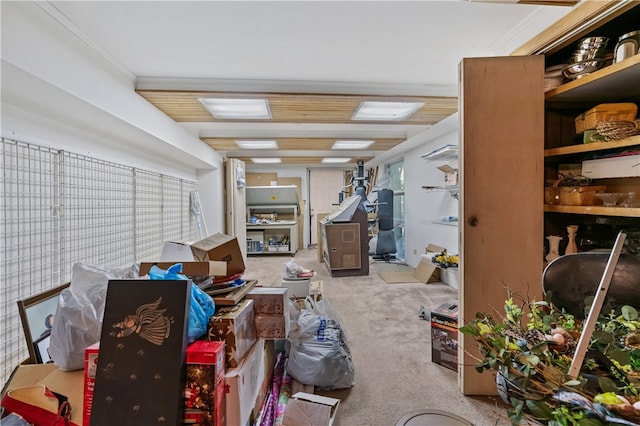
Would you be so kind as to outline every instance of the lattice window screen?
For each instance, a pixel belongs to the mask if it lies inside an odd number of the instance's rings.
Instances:
[[[0,145],[3,174],[0,179],[3,190],[0,200],[0,210],[3,220],[1,257],[0,318],[0,346],[2,350],[0,370],[0,379],[4,383],[16,365],[28,358],[28,354],[17,309],[17,301],[40,293],[70,280],[73,265],[79,261],[103,268],[123,268],[143,260],[155,260],[159,257],[164,240],[197,240],[197,228],[189,208],[189,193],[197,188],[194,182],[141,170],[84,156],[3,138]]]
[[[79,259],[88,264],[106,268],[133,263],[134,257],[133,174],[130,168],[64,152],[62,156],[62,179],[61,186],[62,212],[64,227],[64,275],[69,276],[72,267]]]
[[[164,241],[175,241],[180,239],[182,235],[182,220],[181,213],[183,202],[181,191],[181,182],[165,178],[163,180],[163,204],[162,208],[163,218],[163,229],[164,233],[163,238]]]
[[[135,192],[136,252],[136,259],[143,261],[152,261],[159,258],[160,252],[163,242],[162,228],[163,223],[162,200],[163,191],[162,184],[162,176],[158,174],[141,171],[136,168],[135,173],[136,188]]]
[[[16,305],[17,301],[42,292],[61,281],[59,255],[59,224],[57,220],[58,193],[56,182],[58,158],[55,151],[15,142],[2,144],[2,195],[0,208],[3,220],[1,257],[2,265],[2,275],[0,309],[0,344],[2,348],[2,382],[6,381],[13,367],[28,356]]]

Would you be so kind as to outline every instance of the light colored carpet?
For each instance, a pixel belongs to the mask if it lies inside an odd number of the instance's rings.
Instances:
[[[457,299],[457,290],[441,283],[407,283],[400,285],[389,285],[380,277],[378,269],[390,268],[387,264],[372,262],[368,276],[331,278],[324,264],[318,263],[315,249],[298,250],[294,260],[301,266],[316,270],[317,276],[312,280],[323,281],[323,291],[337,311],[350,338],[349,344],[355,367],[355,384],[352,388],[328,392],[320,391],[315,392],[341,399],[340,409],[341,425],[346,426],[393,426],[406,414],[415,410],[440,410],[454,413],[478,426],[493,425],[510,425],[504,404],[499,397],[465,397],[457,387],[457,373],[431,361],[430,323],[418,317],[421,305],[428,310],[434,309],[452,298]],[[268,286],[279,285],[284,266],[291,256],[271,256],[248,257],[246,277],[258,279],[258,285]]]

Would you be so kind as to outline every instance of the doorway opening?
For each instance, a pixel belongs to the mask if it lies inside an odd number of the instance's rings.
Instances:
[[[318,245],[319,233],[319,221],[326,215],[332,212],[339,204],[339,194],[344,189],[345,183],[345,174],[343,170],[319,169],[308,169],[309,195],[308,212],[309,222],[309,247],[315,247]]]

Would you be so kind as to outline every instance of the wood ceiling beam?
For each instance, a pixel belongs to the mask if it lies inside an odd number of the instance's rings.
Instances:
[[[203,137],[202,140],[217,151],[233,151],[242,149],[235,144],[234,140],[257,140],[268,139],[277,141],[279,150],[323,151],[324,150],[330,150],[335,141],[339,139],[344,140],[373,140],[376,142],[366,149],[368,151],[386,151],[398,145],[407,139],[398,138],[380,139],[372,138],[368,139],[358,138],[265,138],[246,137],[248,138],[223,138]],[[333,150],[332,152],[338,155],[341,150]]]
[[[280,157],[282,162],[278,164],[322,164],[323,157],[305,157],[301,156],[299,157]],[[366,162],[372,159],[372,156],[360,156],[358,157],[352,157],[350,163],[326,163],[327,166],[337,166],[354,164],[361,160]],[[250,157],[243,157],[239,156],[233,157],[230,156],[229,158],[236,158],[245,162],[249,164],[256,164],[258,163],[253,163]],[[277,155],[272,156],[277,158]],[[337,155],[332,157],[339,157]],[[274,165],[273,163],[268,165]]]
[[[458,102],[456,97],[398,96],[343,95],[256,93],[189,91],[155,90],[144,90],[138,89],[137,93],[177,122],[258,122],[281,123],[348,123],[371,124],[375,123],[391,125],[396,124],[413,124],[432,125],[458,111]],[[273,119],[267,120],[216,119],[203,107],[197,98],[253,98],[268,99]],[[425,105],[405,121],[353,121],[351,118],[361,102],[366,100],[421,102]]]

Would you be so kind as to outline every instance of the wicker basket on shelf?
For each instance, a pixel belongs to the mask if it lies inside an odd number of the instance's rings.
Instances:
[[[638,108],[636,104],[632,103],[607,103],[598,105],[575,118],[576,133],[579,134],[587,130],[596,129],[599,122],[622,121],[633,121],[635,120]]]
[[[640,119],[633,121],[624,121],[620,120],[599,122],[596,126],[596,135],[600,135],[606,141],[614,141],[640,134]]]
[[[575,206],[589,206],[594,204],[594,194],[598,192],[604,192],[607,186],[597,185],[591,185],[589,179],[562,178],[556,180],[553,185],[549,187],[545,187],[545,191],[544,198],[545,204],[549,204]]]

